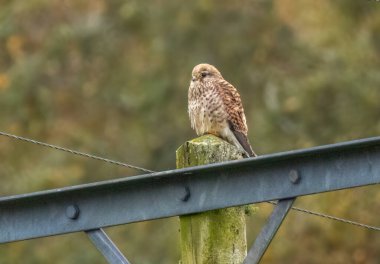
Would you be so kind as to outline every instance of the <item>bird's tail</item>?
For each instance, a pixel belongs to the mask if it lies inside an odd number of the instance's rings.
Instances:
[[[256,157],[257,156],[255,152],[253,150],[251,146],[248,138],[244,133],[234,130],[232,130],[233,133],[235,137],[240,144],[243,149],[244,149],[245,153],[245,158],[254,157]]]

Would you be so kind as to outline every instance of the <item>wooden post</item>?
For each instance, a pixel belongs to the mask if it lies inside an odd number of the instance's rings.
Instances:
[[[244,207],[233,207],[180,217],[181,246],[182,264],[241,264],[247,253],[246,236],[245,213]],[[180,147],[176,153],[177,168],[181,168],[238,159],[242,158],[236,147],[215,136],[207,135],[187,142]]]

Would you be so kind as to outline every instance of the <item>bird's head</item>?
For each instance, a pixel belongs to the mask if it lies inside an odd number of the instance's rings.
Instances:
[[[192,82],[199,81],[201,81],[207,78],[222,78],[222,77],[221,73],[212,65],[208,64],[203,63],[205,64],[199,64],[194,67],[192,73]]]

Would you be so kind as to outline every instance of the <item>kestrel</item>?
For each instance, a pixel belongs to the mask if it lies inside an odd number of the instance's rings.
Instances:
[[[191,123],[191,127],[195,130],[198,136],[206,134],[212,134],[217,136],[236,146],[242,153],[245,157],[255,157],[256,155],[252,149],[247,136],[248,128],[247,129],[246,119],[240,96],[236,88],[224,79],[219,71],[214,66],[207,64],[200,64],[195,66],[192,72],[192,77],[188,92],[188,111]]]

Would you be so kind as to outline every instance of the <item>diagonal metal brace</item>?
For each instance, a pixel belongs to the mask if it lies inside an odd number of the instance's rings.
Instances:
[[[93,229],[95,230],[91,230],[85,231],[88,236],[93,243],[102,254],[104,256],[108,263],[113,264],[130,264],[130,263],[120,251],[112,241],[103,230],[104,229]]]
[[[259,263],[264,254],[286,216],[296,198],[291,198],[289,199],[284,199],[279,201],[273,211],[267,223],[263,228],[250,249],[246,258],[242,264],[255,264]]]

